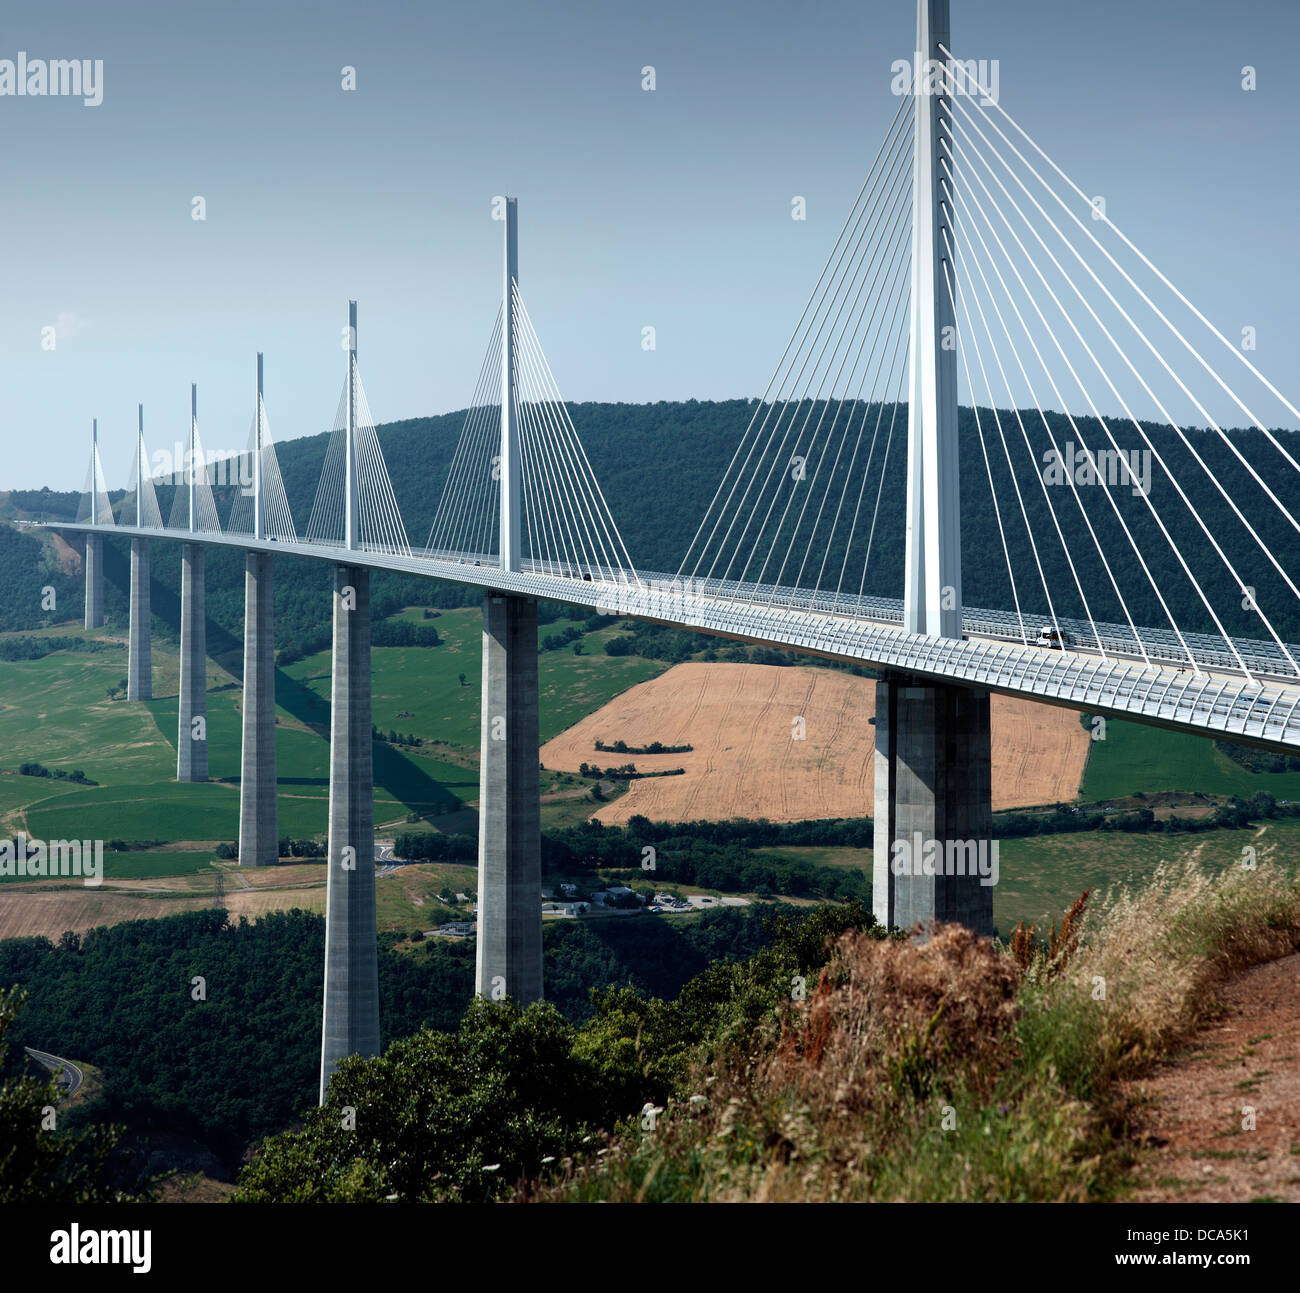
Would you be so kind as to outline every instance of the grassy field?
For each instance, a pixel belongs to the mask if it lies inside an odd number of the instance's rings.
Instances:
[[[210,869],[214,858],[213,851],[206,849],[113,852],[105,848],[103,856],[103,880],[167,878],[207,873]],[[0,877],[0,883],[16,884],[28,882],[26,877]]]
[[[80,769],[99,786],[86,787],[59,780],[0,775],[0,822],[10,833],[22,830],[37,838],[91,838],[216,844],[237,838],[242,692],[232,676],[209,661],[208,733],[211,782],[191,786],[175,783],[177,662],[171,643],[154,641],[154,700],[138,703],[107,697],[126,671],[126,646],[120,639],[104,637],[112,649],[94,654],[59,652],[37,661],[0,662],[0,745],[6,752],[2,769],[12,774],[26,760],[69,771]],[[416,734],[427,743],[418,748],[380,742],[374,746],[376,822],[398,830],[412,812],[451,829],[473,829],[471,804],[476,800],[481,616],[476,607],[442,612],[434,622],[445,642],[438,648],[375,648],[373,652],[373,718],[380,730]],[[329,653],[322,653],[276,672],[279,832],[296,838],[324,835],[328,805]],[[585,656],[567,650],[544,653],[540,661],[543,737],[556,733],[626,688],[665,669],[659,662],[604,656],[605,631],[584,638]],[[589,811],[568,800],[546,807],[547,824],[577,820]],[[569,621],[543,626],[542,635],[561,632]],[[423,623],[418,607],[402,616]],[[81,636],[80,628],[68,624],[60,631]]]
[[[161,740],[153,717],[146,706],[108,699],[106,692],[126,674],[126,651],[125,646],[98,654],[57,652],[36,661],[0,662],[0,746],[4,768],[13,769],[26,760],[69,771],[79,768],[95,781],[142,781],[174,775],[174,752]]]
[[[391,730],[447,743],[477,757],[481,687],[481,612],[477,607],[443,611],[431,624],[444,640],[437,649],[373,648],[372,708],[374,725],[385,733]],[[665,671],[668,665],[635,657],[606,657],[602,644],[615,631],[609,628],[583,637],[584,655],[574,655],[572,647],[543,653],[539,658],[540,724],[542,741],[546,741],[633,685]],[[315,698],[308,706],[312,716],[326,716],[330,682],[330,654],[323,651],[281,671]],[[578,621],[563,620],[541,626],[538,639],[558,634]],[[405,612],[402,618],[425,624],[418,612]]]
[[[1004,938],[1019,920],[1044,926],[1049,919],[1059,919],[1084,889],[1092,889],[1096,900],[1112,885],[1128,885],[1146,880],[1161,861],[1179,861],[1190,856],[1216,866],[1240,865],[1243,845],[1254,845],[1260,860],[1275,853],[1282,860],[1300,855],[1300,819],[1266,821],[1247,831],[1218,830],[1197,834],[1130,834],[1122,832],[1091,832],[1001,840],[999,850],[1000,876],[994,891],[994,923]],[[757,851],[804,860],[819,866],[860,867],[869,877],[872,873],[873,851],[848,848],[776,847]]]
[[[1165,790],[1192,791],[1211,795],[1247,797],[1261,789],[1280,799],[1300,799],[1300,773],[1251,773],[1219,751],[1207,738],[1116,720],[1108,720],[1105,740],[1093,742],[1083,784],[1083,799],[1092,803],[1141,791],[1148,794]]]

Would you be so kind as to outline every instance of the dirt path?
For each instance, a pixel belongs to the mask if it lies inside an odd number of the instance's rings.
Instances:
[[[1149,1100],[1140,1109],[1137,1135],[1148,1150],[1132,1173],[1137,1201],[1242,1202],[1263,1199],[1300,1201],[1300,954],[1292,956],[1252,968],[1221,989],[1225,1015],[1198,1034],[1190,1049],[1129,1088],[1131,1094]],[[1254,1130],[1243,1128],[1253,1112]]]

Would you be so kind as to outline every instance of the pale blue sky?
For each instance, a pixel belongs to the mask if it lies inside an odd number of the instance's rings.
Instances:
[[[495,0],[462,4],[70,3],[8,5],[0,56],[104,59],[104,103],[92,109],[68,99],[0,97],[0,218],[4,263],[0,340],[0,487],[81,486],[91,416],[98,416],[111,486],[127,475],[136,402],[143,400],[151,448],[185,435],[191,381],[198,381],[201,425],[209,449],[242,447],[251,414],[254,351],[265,350],[267,407],[277,439],[319,432],[331,424],[344,371],[339,341],[349,296],[359,299],[360,367],[379,422],[460,408],[468,402],[497,307],[501,226],[490,221],[491,196],[508,191],[520,200],[520,285],[562,391],[571,399],[642,401],[760,394],[897,103],[888,91],[890,62],[910,52],[915,14],[910,0],[661,0],[654,4]],[[1088,190],[1106,194],[1111,215],[1231,335],[1246,323],[1258,328],[1257,364],[1292,396],[1300,317],[1292,243],[1300,196],[1291,102],[1300,5],[1274,0],[1094,0],[1086,6],[1019,0],[952,0],[955,52],[1000,60],[1001,100]],[[62,319],[56,352],[41,351],[41,328]],[[1258,67],[1259,90],[1241,92],[1241,65]],[[807,222],[790,220],[792,195],[807,198]],[[356,92],[339,88],[343,65],[357,68]],[[642,326],[657,328],[657,350],[641,350]],[[640,89],[644,64],[656,67],[657,90]],[[193,195],[206,198],[207,221],[191,220]]]

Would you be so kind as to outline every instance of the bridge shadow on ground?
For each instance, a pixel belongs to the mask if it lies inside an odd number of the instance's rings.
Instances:
[[[585,1017],[589,1014],[588,989],[593,982],[615,987],[631,984],[651,996],[673,999],[687,981],[704,971],[713,960],[738,954],[734,929],[730,922],[707,922],[696,917],[687,924],[679,923],[676,917],[646,914],[548,922],[544,927],[546,997],[567,1013],[574,1009]]]
[[[451,813],[464,808],[462,801],[419,766],[418,762],[382,741],[372,741],[374,789],[385,791],[407,808],[423,817]],[[277,668],[275,672],[275,703],[329,745],[331,726],[331,704],[304,683]],[[235,643],[235,649],[214,659],[243,682],[242,647]],[[278,784],[328,786],[328,777],[286,777],[282,775],[277,778]]]

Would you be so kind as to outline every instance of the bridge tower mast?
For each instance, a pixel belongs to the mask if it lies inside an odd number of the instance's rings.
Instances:
[[[257,352],[256,364],[255,419],[252,471],[253,501],[253,538],[260,540],[266,538],[262,484],[263,414],[263,352]]]
[[[84,625],[86,629],[102,627],[104,622],[103,547],[102,535],[89,532],[85,542],[85,592]],[[97,420],[93,418],[90,491],[90,523],[95,526],[112,521],[111,508],[106,517],[101,517],[98,499],[100,474],[98,448]]]
[[[128,643],[128,700],[152,700],[150,620],[150,552],[147,540],[138,534],[131,538]],[[135,529],[140,530],[143,524],[143,486],[146,474],[143,429],[143,404],[138,405],[137,467],[136,480]]]
[[[345,510],[344,543],[348,550],[356,548],[357,504],[358,486],[355,467],[357,412],[356,383],[357,373],[357,303],[353,299],[349,304],[349,329],[348,333],[349,365],[347,384],[347,411],[345,455]],[[260,402],[258,413],[260,434]]]
[[[196,511],[196,477],[197,469],[195,459],[197,419],[197,384],[192,382],[191,391],[191,426],[189,435],[187,485],[188,529],[191,534],[197,530]]]
[[[254,548],[245,553],[245,600],[239,837],[238,854],[240,867],[274,865],[279,855],[275,705],[273,570],[271,553]],[[256,353],[255,427],[253,456],[254,510],[254,539],[266,539],[261,503],[261,441],[263,354]]]
[[[522,480],[514,381],[515,355],[513,298],[518,276],[517,199],[505,199],[502,349],[502,375],[500,429],[500,567],[507,572],[518,572],[521,567],[521,504]]]
[[[330,767],[328,817],[326,932],[320,1100],[323,1105],[334,1068],[346,1055],[378,1055],[380,1047],[374,846],[370,598],[370,568],[341,561],[335,565],[332,622]],[[359,516],[356,454],[358,434],[357,303],[349,301],[344,537],[345,550],[357,550]]]
[[[946,249],[954,237],[949,200],[942,186],[939,156],[939,124],[951,114],[945,81],[936,66],[944,60],[940,47],[950,48],[949,0],[918,0],[917,14],[913,200],[905,578],[905,628],[910,632],[949,638],[961,637],[961,564],[958,474],[956,336],[954,315],[945,276]]]
[[[177,760],[177,781],[185,783],[207,781],[209,768],[206,727],[205,547],[195,542],[182,543]],[[192,535],[198,530],[196,509],[198,464],[196,458],[197,430],[197,384],[191,384],[191,423],[187,469],[188,532]]]

